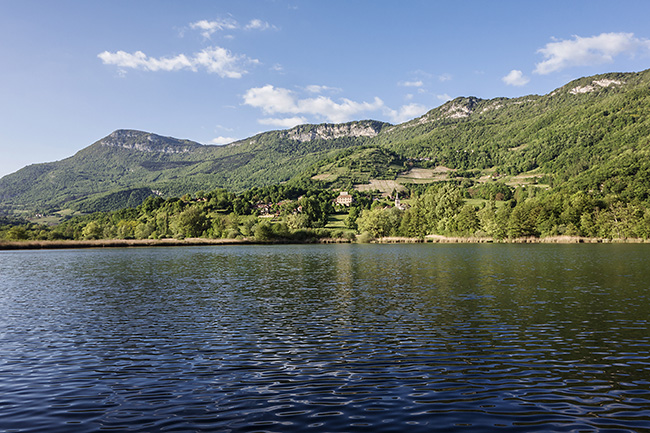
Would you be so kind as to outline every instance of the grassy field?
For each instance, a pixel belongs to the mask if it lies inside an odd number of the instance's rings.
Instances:
[[[347,216],[347,214],[338,214],[338,213],[329,216],[328,222],[325,228],[330,229],[337,229],[348,230],[345,225],[345,220]]]
[[[404,186],[393,180],[385,180],[373,179],[367,184],[361,184],[354,187],[357,191],[368,191],[379,190],[383,196],[387,196],[391,194],[394,190],[399,191],[405,190]]]

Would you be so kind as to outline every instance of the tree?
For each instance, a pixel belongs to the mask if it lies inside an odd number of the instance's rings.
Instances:
[[[9,240],[24,240],[28,238],[27,233],[27,232],[24,226],[13,226],[8,230],[6,234],[6,238]]]
[[[82,230],[82,236],[86,239],[100,239],[102,236],[102,228],[98,222],[94,221],[90,221]]]
[[[207,229],[207,221],[205,213],[200,210],[195,206],[189,207],[178,215],[178,224],[179,234],[186,237],[198,237],[202,235],[203,231]]]
[[[290,214],[286,216],[286,223],[289,228],[293,230],[305,229],[309,227],[309,220],[307,216],[301,213],[296,213],[294,214]]]
[[[157,209],[164,203],[164,199],[159,196],[153,195],[155,196],[150,196],[145,199],[143,203],[138,207],[142,212],[146,214],[150,214]]]
[[[423,238],[428,234],[426,222],[421,207],[412,207],[403,212],[399,232],[402,236]]]
[[[402,213],[399,209],[393,208],[383,209],[385,208],[376,207],[370,210],[363,210],[357,222],[359,232],[368,232],[374,237],[382,237],[397,234],[400,226]]]
[[[355,230],[357,229],[357,220],[360,214],[360,209],[356,206],[351,206],[348,213],[347,217],[346,217],[344,222],[346,227],[350,229]]]
[[[241,197],[237,197],[233,202],[233,212],[238,215],[249,215],[251,211],[251,207],[249,201],[248,201]]]
[[[160,238],[168,237],[170,235],[169,218],[169,214],[166,209],[158,212],[155,219],[156,227],[156,232]]]
[[[137,226],[137,221],[129,220],[120,220],[116,227],[116,236],[121,239],[131,239],[135,237],[135,229]]]
[[[512,211],[508,220],[507,231],[508,236],[512,238],[539,236],[539,233],[536,224],[536,219],[539,209],[530,205],[530,202],[525,202],[517,205]]]
[[[507,229],[512,209],[511,205],[514,204],[514,200],[509,200],[505,205],[498,207],[495,212],[494,229],[492,236],[498,239],[503,239],[507,237],[508,233]]]
[[[138,239],[146,239],[150,237],[154,230],[154,229],[153,225],[145,222],[141,222],[139,223],[138,223],[134,231],[135,237]]]
[[[477,217],[479,221],[479,225],[481,230],[487,235],[493,237],[497,237],[497,228],[498,230],[496,219],[496,206],[494,201],[489,201],[482,209],[477,212]]]
[[[469,236],[474,235],[479,228],[480,224],[476,208],[472,205],[464,205],[460,212],[456,217],[457,230],[459,234],[465,236]]]
[[[253,233],[256,240],[265,241],[272,239],[274,234],[273,229],[271,225],[268,221],[261,221],[253,227]]]
[[[211,238],[220,238],[225,236],[226,230],[226,223],[225,218],[219,215],[214,215],[211,219],[211,224],[208,230],[208,236]]]
[[[328,215],[326,206],[324,206],[318,198],[313,196],[308,197],[304,197],[300,200],[300,204],[302,207],[302,214],[306,215],[309,222],[309,227],[323,227],[327,223],[327,219]]]

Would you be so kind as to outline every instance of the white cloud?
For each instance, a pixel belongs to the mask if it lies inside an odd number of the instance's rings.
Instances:
[[[308,92],[313,93],[319,94],[325,92],[339,92],[343,89],[326,86],[318,85],[310,85],[305,88]]]
[[[423,114],[427,112],[427,107],[423,105],[415,103],[402,106],[399,110],[393,110],[387,109],[385,110],[386,114],[390,117],[391,121],[395,123],[402,123],[406,121],[410,120]]]
[[[296,117],[284,118],[267,118],[259,119],[258,123],[265,125],[277,126],[284,128],[291,128],[295,126],[307,123],[307,119],[301,116],[294,116]]]
[[[344,98],[337,102],[328,97],[320,96],[313,98],[298,98],[292,91],[282,88],[276,88],[270,84],[262,87],[249,89],[244,96],[244,104],[260,109],[266,114],[291,114],[301,116],[312,115],[330,122],[338,123],[353,120],[358,114],[375,111],[384,107],[383,101],[375,96],[373,102],[357,102]]]
[[[572,40],[564,40],[548,43],[545,47],[538,50],[544,56],[545,60],[537,64],[535,72],[542,75],[559,71],[568,67],[577,66],[588,66],[612,62],[615,56],[625,53],[632,55],[639,51],[650,52],[650,40],[636,38],[633,33],[603,33],[597,36],[585,37],[574,36]]]
[[[299,112],[309,113],[326,118],[330,122],[338,123],[351,120],[361,113],[375,111],[383,107],[383,101],[376,96],[373,102],[357,102],[344,98],[338,103],[329,98],[321,96],[316,98],[309,98],[298,101]]]
[[[443,74],[438,77],[439,81],[444,82],[452,80],[452,75],[447,73]]]
[[[325,121],[333,123],[342,123],[356,119],[360,116],[369,116],[369,113],[378,113],[395,123],[401,123],[424,114],[429,109],[425,106],[417,103],[410,103],[402,106],[396,110],[387,107],[381,99],[376,96],[371,102],[359,102],[344,98],[337,100],[321,95],[310,97],[301,97],[295,92],[288,89],[268,85],[261,87],[249,89],[243,96],[244,104],[261,110],[267,117],[257,120],[261,124],[289,128],[301,124],[317,121]],[[316,94],[324,89],[333,90],[329,87],[313,85],[302,90]]]
[[[275,26],[265,21],[258,19],[251,19],[246,25],[242,26],[239,22],[232,18],[220,18],[213,20],[200,20],[189,24],[191,29],[201,31],[201,35],[208,39],[215,33],[218,31],[238,30],[242,29],[245,30],[257,30],[262,31],[272,29],[277,29]]]
[[[265,21],[263,21],[259,19],[253,19],[243,28],[246,30],[258,30],[262,31],[272,29],[276,29],[276,27]]]
[[[296,113],[298,112],[294,96],[290,90],[281,88],[276,88],[270,84],[262,87],[249,89],[244,96],[244,104],[249,105],[256,108],[260,108],[265,114],[284,113]]]
[[[185,69],[196,71],[203,69],[210,73],[215,73],[224,78],[239,78],[248,72],[244,65],[260,63],[255,59],[251,59],[243,55],[235,55],[225,48],[219,47],[210,47],[196,53],[191,58],[183,54],[172,57],[163,57],[159,58],[149,57],[141,51],[130,53],[122,51],[113,52],[104,51],[98,55],[104,64],[115,65],[123,69],[138,69],[148,71],[173,71]]]
[[[234,142],[238,140],[236,138],[220,136],[219,137],[213,138],[210,142],[210,144],[221,145],[229,144]]]
[[[170,71],[193,67],[189,59],[184,54],[169,58],[150,58],[140,50],[134,53],[129,53],[122,51],[118,51],[114,53],[105,51],[97,56],[106,64],[111,64],[119,66],[123,68],[140,69],[152,71],[156,71],[161,70]]]
[[[235,78],[239,78],[247,72],[242,66],[246,63],[260,63],[255,59],[250,59],[241,55],[234,55],[224,48],[218,47],[214,47],[203,50],[195,55],[194,61],[195,65],[204,67],[208,72],[217,74],[222,77]]]
[[[206,20],[201,20],[190,24],[190,28],[197,30],[201,30],[201,35],[208,39],[212,36],[211,35],[218,31],[227,30],[233,30],[238,28],[240,26],[236,20],[229,18],[225,19],[219,19],[210,21]]]
[[[509,85],[516,86],[523,86],[531,80],[529,78],[523,75],[522,71],[518,70],[511,70],[510,73],[502,78],[503,82]]]
[[[400,86],[407,87],[421,87],[425,84],[420,80],[416,81],[406,81],[398,83]]]
[[[453,98],[449,95],[445,93],[446,94],[442,94],[436,95],[436,98],[441,101],[446,102],[452,100]]]

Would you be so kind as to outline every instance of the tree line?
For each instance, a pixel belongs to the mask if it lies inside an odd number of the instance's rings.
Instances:
[[[139,206],[110,212],[101,212],[75,217],[52,226],[15,219],[0,219],[0,239],[11,240],[155,239],[174,238],[251,238],[263,241],[272,240],[303,241],[326,237],[352,238],[361,235],[364,240],[389,236],[424,238],[428,235],[489,238],[500,240],[526,237],[573,236],[615,239],[634,238],[650,239],[650,204],[647,200],[622,198],[620,194],[608,194],[546,190],[534,186],[512,188],[498,182],[475,185],[455,181],[423,185],[412,185],[400,193],[403,206],[397,207],[391,199],[381,198],[380,193],[350,191],[355,200],[350,208],[334,203],[339,191],[286,184],[251,189],[239,194],[220,189],[165,199],[159,196],[148,197]],[[329,224],[335,214],[344,226],[334,227]]]

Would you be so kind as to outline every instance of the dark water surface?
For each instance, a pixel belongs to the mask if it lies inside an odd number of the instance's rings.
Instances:
[[[190,431],[370,431],[377,432],[484,431],[649,432],[650,424],[650,245],[420,245],[237,246],[0,252],[0,432]]]

